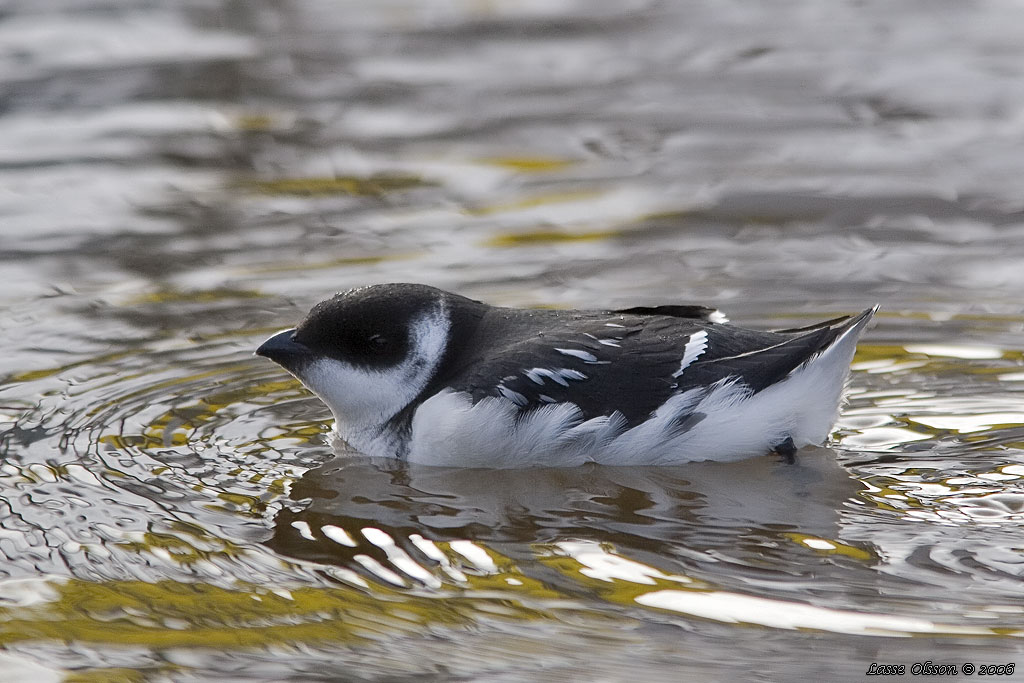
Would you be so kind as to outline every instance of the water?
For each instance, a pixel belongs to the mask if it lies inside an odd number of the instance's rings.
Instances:
[[[686,3],[619,3],[60,2],[6,2],[0,12],[0,347],[0,679],[11,680],[581,680],[859,680],[871,663],[1023,663],[1024,517],[1024,209],[1020,200],[1024,54],[1020,3]],[[516,471],[441,470],[333,457],[326,409],[268,361],[250,356],[258,342],[337,289],[384,281],[421,281],[508,306],[623,306],[681,301],[713,302],[746,326],[785,327],[881,304],[882,312],[858,350],[849,405],[828,447],[802,452],[793,467],[767,457],[728,465]]]

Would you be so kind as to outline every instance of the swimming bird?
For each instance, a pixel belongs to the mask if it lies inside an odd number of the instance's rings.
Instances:
[[[715,309],[689,305],[638,307],[619,310],[543,310],[496,307],[422,284],[381,284],[346,291],[316,305],[297,327],[268,338],[255,352],[279,364],[321,399],[333,412],[336,435],[363,454],[431,465],[475,467],[574,466],[590,461],[614,465],[658,465],[700,460],[729,461],[776,451],[791,461],[797,448],[825,441],[838,415],[856,343],[877,308],[799,329],[761,332],[732,325]]]

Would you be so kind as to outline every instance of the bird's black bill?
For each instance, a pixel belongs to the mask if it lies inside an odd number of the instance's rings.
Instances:
[[[301,364],[312,357],[311,351],[304,345],[293,340],[295,329],[289,329],[278,333],[266,340],[256,349],[255,354],[269,359],[289,369]]]

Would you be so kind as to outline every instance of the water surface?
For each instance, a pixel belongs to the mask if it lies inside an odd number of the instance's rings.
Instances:
[[[538,680],[859,680],[871,662],[1024,663],[1024,542],[1024,268],[1024,221],[1020,194],[1024,60],[1019,3],[686,3],[547,3],[123,2],[11,2],[0,17],[0,482],[0,672],[12,680]],[[496,471],[420,468],[333,454],[328,411],[278,368],[250,353],[270,332],[295,323],[313,303],[342,288],[387,280],[424,282],[507,306],[618,307],[684,301],[714,303],[745,326],[786,327],[882,305],[855,358],[849,404],[827,447],[805,450],[791,467],[771,457],[674,467]]]

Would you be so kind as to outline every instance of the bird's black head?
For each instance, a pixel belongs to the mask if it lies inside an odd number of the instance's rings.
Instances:
[[[421,285],[403,284],[385,284],[349,290],[317,304],[295,330],[294,341],[308,348],[317,356],[336,359],[357,367],[381,370],[399,364],[408,357],[415,327],[418,321],[442,307],[445,292]]]
[[[339,424],[345,423],[354,427],[379,424],[404,408],[429,384],[446,358],[454,320],[465,318],[463,310],[479,304],[428,286],[411,284],[388,284],[370,286],[341,293],[316,305],[298,327],[271,337],[255,352],[277,362],[294,375],[331,407]]]

